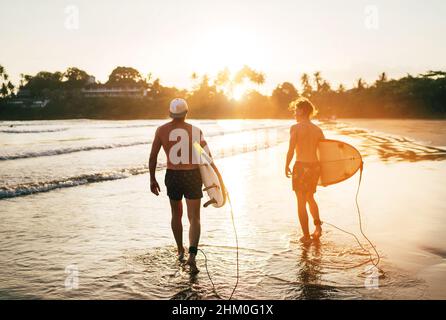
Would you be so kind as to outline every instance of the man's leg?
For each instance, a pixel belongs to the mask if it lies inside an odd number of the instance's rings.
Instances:
[[[313,234],[312,233],[313,238],[319,238],[322,234],[321,222],[319,214],[319,209],[317,204],[314,198],[314,194],[312,193],[307,193],[306,198],[307,203],[308,201],[310,212],[313,218],[315,226],[315,230]]]
[[[182,201],[172,200],[170,200],[171,211],[172,213],[171,222],[171,226],[177,246],[178,250],[178,259],[182,261],[184,257],[183,236],[182,216],[183,212]]]
[[[196,265],[196,254],[197,254],[196,250],[198,246],[200,235],[201,230],[200,219],[200,209],[201,199],[186,199],[188,218],[190,223],[189,236],[189,252],[190,250],[189,258],[187,262],[190,266],[191,272],[195,273],[199,271]]]
[[[297,202],[298,208],[298,215],[303,234],[303,236],[300,240],[304,242],[311,240],[311,238],[309,232],[308,220],[308,216],[306,208],[306,197],[304,193],[302,192],[296,191]]]

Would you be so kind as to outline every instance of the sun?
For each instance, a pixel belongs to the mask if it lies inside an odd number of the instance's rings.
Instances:
[[[234,88],[231,95],[230,95],[232,99],[239,101],[243,99],[249,88],[248,87],[246,84],[240,84]]]

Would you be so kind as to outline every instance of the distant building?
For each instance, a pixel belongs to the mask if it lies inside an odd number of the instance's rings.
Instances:
[[[49,99],[37,100],[39,99],[34,100],[34,99],[25,98],[19,99],[21,98],[13,98],[6,101],[7,105],[14,105],[27,108],[43,108],[47,106],[50,101]]]
[[[85,97],[93,98],[100,97],[123,97],[142,98],[147,95],[147,89],[142,86],[113,86],[98,84],[91,84],[82,89],[82,91]]]
[[[18,92],[16,96],[13,98],[8,99],[6,102],[9,105],[14,105],[27,108],[42,108],[47,106],[50,101],[49,99],[32,98],[29,90],[21,88]]]
[[[90,75],[89,76],[89,77],[87,81],[87,85],[91,85],[96,84],[96,80],[94,76]]]

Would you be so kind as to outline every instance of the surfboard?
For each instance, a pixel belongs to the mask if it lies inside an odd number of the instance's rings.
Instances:
[[[327,139],[319,142],[318,149],[318,154],[321,167],[321,172],[318,184],[322,186],[327,186],[341,182],[353,176],[361,167],[363,163],[361,155],[357,149],[349,144],[341,141]]]
[[[193,145],[199,160],[199,168],[202,180],[204,187],[203,191],[207,193],[209,200],[202,206],[206,207],[212,204],[213,207],[218,208],[222,207],[226,202],[226,192],[224,184],[222,178],[214,169],[211,165],[213,163],[213,159],[208,155],[198,142],[194,142]]]

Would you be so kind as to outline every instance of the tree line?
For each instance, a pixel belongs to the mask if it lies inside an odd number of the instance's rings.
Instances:
[[[318,72],[311,74],[305,73],[295,79],[301,84],[297,89],[292,82],[284,82],[277,85],[270,95],[261,94],[260,89],[265,81],[265,74],[246,66],[234,73],[225,68],[215,76],[192,74],[191,78],[194,84],[191,91],[162,85],[159,78],[153,78],[152,74],[144,75],[134,68],[121,66],[114,69],[105,83],[92,82],[92,77],[85,71],[75,67],[70,67],[64,72],[51,72],[41,71],[34,75],[21,74],[19,85],[12,84],[4,67],[0,66],[0,119],[52,119],[75,118],[118,119],[136,119],[163,118],[167,116],[167,107],[170,100],[176,97],[185,97],[191,106],[190,116],[196,118],[290,118],[288,106],[291,101],[302,96],[309,98],[319,109],[318,117],[325,118],[337,117],[342,118],[354,117],[385,118],[446,118],[446,71],[430,71],[414,76],[409,74],[399,79],[389,79],[385,72],[381,73],[375,82],[368,84],[362,79],[358,79],[353,87],[348,89],[342,84],[335,88]],[[95,86],[116,87],[139,87],[146,91],[146,95],[138,99],[127,97],[86,97],[81,89]],[[9,103],[24,96],[33,99],[47,99],[51,102],[44,108],[25,108]],[[235,93],[241,88],[246,89],[242,96],[235,99]]]

